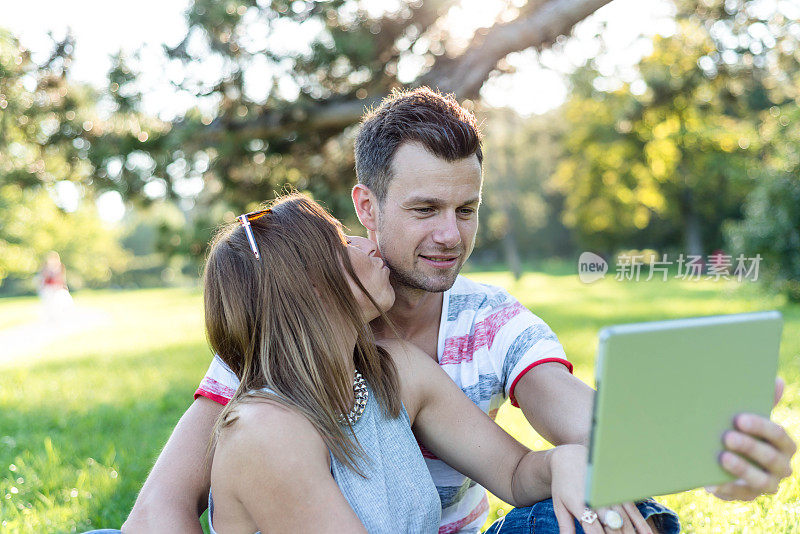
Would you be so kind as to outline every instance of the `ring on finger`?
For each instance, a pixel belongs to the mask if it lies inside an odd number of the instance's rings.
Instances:
[[[585,508],[581,517],[581,521],[590,524],[594,523],[598,518],[597,513],[589,508]]]
[[[607,510],[603,517],[603,524],[609,528],[614,530],[619,529],[623,526],[623,520],[621,515],[617,511],[613,510]]]

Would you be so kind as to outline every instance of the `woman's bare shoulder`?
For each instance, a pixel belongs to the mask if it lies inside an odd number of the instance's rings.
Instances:
[[[417,414],[428,394],[428,390],[438,373],[442,372],[437,363],[426,353],[414,344],[398,339],[379,340],[378,345],[385,349],[394,363],[398,373],[402,400],[413,425]]]
[[[414,367],[427,362],[432,362],[432,358],[421,349],[415,345],[401,339],[394,338],[377,340],[377,344],[386,350],[397,366],[409,366]]]
[[[258,470],[274,471],[277,476],[289,465],[306,462],[324,463],[328,464],[329,459],[327,447],[318,431],[302,413],[273,400],[255,398],[239,403],[231,414],[235,418],[234,422],[222,429],[219,436],[214,457],[214,464],[224,464],[229,468],[246,471]]]

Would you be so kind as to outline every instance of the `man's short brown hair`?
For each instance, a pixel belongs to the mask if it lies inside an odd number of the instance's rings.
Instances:
[[[443,95],[426,87],[408,91],[394,90],[379,106],[365,115],[355,142],[356,173],[358,181],[374,192],[380,203],[385,199],[391,179],[391,162],[396,151],[404,142],[418,142],[434,155],[451,162],[475,154],[482,164],[481,135],[474,115],[459,105],[453,95]]]

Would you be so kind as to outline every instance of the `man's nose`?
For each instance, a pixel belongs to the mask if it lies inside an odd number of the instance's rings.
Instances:
[[[456,248],[461,241],[456,214],[453,212],[447,212],[441,216],[437,222],[437,226],[433,236],[434,241],[439,244],[448,249]]]

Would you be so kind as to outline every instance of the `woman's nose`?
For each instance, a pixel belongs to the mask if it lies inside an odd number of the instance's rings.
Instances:
[[[366,238],[355,236],[349,236],[348,238],[351,244],[355,246],[360,250],[366,254],[370,256],[379,256],[376,244],[370,240]]]

